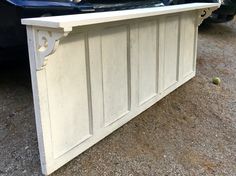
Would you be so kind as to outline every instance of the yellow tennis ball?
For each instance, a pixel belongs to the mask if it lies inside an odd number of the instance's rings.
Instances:
[[[222,82],[221,81],[219,77],[213,77],[212,82],[214,83],[212,84],[218,85]]]

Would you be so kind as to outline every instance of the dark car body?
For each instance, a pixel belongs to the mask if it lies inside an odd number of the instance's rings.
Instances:
[[[74,14],[94,12],[108,11],[115,10],[129,9],[142,7],[149,6],[163,6],[163,3],[169,4],[164,0],[103,0],[83,0],[78,2],[78,0],[0,0],[0,21],[1,19],[0,28],[0,48],[7,48],[17,46],[22,46],[26,45],[26,32],[25,28],[21,23],[22,18],[38,17],[45,16],[54,16],[59,15]]]
[[[225,22],[232,20],[236,14],[236,0],[222,0],[221,5],[221,7],[212,13],[212,14],[208,20],[210,22],[214,22],[218,23]]]
[[[213,12],[212,11],[212,15],[204,22],[211,23],[218,23],[225,22],[229,21],[233,19],[236,13],[236,0],[219,0],[220,2],[221,4],[220,8]],[[172,4],[181,4],[195,2],[217,2],[218,0],[174,0],[172,2]]]
[[[82,4],[78,6],[76,3],[73,3],[69,0],[56,0],[58,1],[51,0],[47,1],[43,0],[0,0],[0,19],[1,20],[0,27],[0,48],[6,48],[15,46],[26,45],[26,36],[25,27],[21,25],[21,18],[40,17],[40,16],[53,15],[51,16],[70,14],[81,13],[86,10],[87,6]]]
[[[137,8],[150,7],[179,4],[185,3],[200,2],[216,2],[219,0],[0,0],[0,21],[1,19],[0,28],[0,49],[5,48],[15,47],[22,46],[26,46],[26,33],[25,26],[21,25],[21,19],[24,18],[36,17],[47,16],[53,16],[71,14],[87,13],[96,12],[118,10]],[[217,12],[216,14],[225,12],[227,14],[230,10],[230,14],[235,15],[235,8],[229,9],[227,5],[223,6]],[[232,2],[236,0],[224,0],[225,4],[228,4],[225,2]],[[216,17],[215,12],[212,17]],[[221,17],[218,14],[217,17]]]

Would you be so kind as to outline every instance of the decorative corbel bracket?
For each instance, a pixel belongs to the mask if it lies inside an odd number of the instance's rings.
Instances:
[[[215,7],[213,8],[209,8],[200,10],[198,16],[198,25],[202,25],[200,24],[202,23],[204,19],[208,18],[212,13],[214,11],[219,7]]]
[[[48,56],[54,53],[58,47],[59,45],[60,39],[67,36],[72,30],[72,28],[67,28],[69,29],[59,30],[51,30],[39,29],[35,29],[35,41],[36,59],[35,57],[36,70],[41,70],[46,66],[48,59],[47,55]]]

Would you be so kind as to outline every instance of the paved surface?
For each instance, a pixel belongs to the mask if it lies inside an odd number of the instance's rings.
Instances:
[[[81,175],[85,176],[118,175],[126,176],[161,175],[188,175],[193,176],[204,175],[232,176],[236,175],[236,19],[234,22],[205,26],[200,30],[198,47],[197,76],[193,79],[181,87],[103,140],[67,164],[52,175],[57,176]],[[40,168],[33,109],[31,89],[29,73],[26,64],[21,64],[17,63],[15,66],[1,64],[0,75],[0,175],[28,176],[35,175],[41,175]],[[219,87],[211,83],[212,76],[220,76],[222,83]]]

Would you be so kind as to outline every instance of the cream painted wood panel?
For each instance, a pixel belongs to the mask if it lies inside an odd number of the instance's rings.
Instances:
[[[158,59],[157,40],[158,32],[157,34],[158,27],[157,22],[158,21],[155,20],[151,21],[146,21],[139,23],[138,28],[138,59],[138,76],[139,86],[138,84],[139,92],[139,104],[141,105],[155,96],[156,96],[157,92],[157,77]]]
[[[167,19],[162,19],[162,23],[164,31],[163,32],[162,30],[160,35],[164,35],[164,40],[158,44],[163,45],[161,50],[159,52],[163,52],[163,56],[161,60],[161,64],[163,68],[163,86],[164,90],[165,90],[174,85],[178,80],[178,70],[179,66],[178,61],[179,60],[178,56],[178,52],[179,40],[178,41],[179,35],[179,16],[175,15],[174,16],[162,17]]]
[[[196,55],[197,27],[204,17],[202,13],[210,14],[211,9],[218,7],[218,3],[214,4],[195,4],[194,8],[189,5],[179,12],[175,9],[167,10],[167,15],[163,15],[163,9],[155,11],[147,9],[148,13],[138,10],[136,15],[129,18],[125,15],[117,15],[117,12],[109,13],[114,15],[114,22],[110,21],[112,17],[104,15],[99,23],[92,23],[94,15],[87,14],[88,20],[73,15],[74,21],[70,18],[62,17],[60,22],[60,17],[42,19],[24,20],[29,25],[31,20],[33,26],[27,26],[27,31],[29,52],[36,121],[42,171],[45,175],[51,173],[120,127],[190,79],[195,75],[196,64]],[[133,14],[135,10],[128,13]],[[83,23],[79,25],[80,19]],[[45,26],[48,21],[48,27]]]
[[[101,38],[101,51],[102,73],[103,94],[104,126],[109,125],[117,120],[122,117],[129,112],[130,102],[130,98],[129,91],[130,87],[129,83],[130,79],[130,69],[128,53],[128,31],[126,26],[107,28],[102,31]]]
[[[48,99],[50,111],[51,133],[51,137],[53,141],[53,154],[55,158],[56,158],[70,150],[91,136],[92,131],[91,116],[90,110],[91,112],[89,89],[87,83],[89,85],[87,72],[89,71],[87,68],[85,46],[85,33],[79,33],[77,34],[73,34],[62,40],[57,52],[53,55],[49,56],[48,67],[44,70],[46,70],[46,75],[48,91]],[[79,119],[78,114],[83,114]]]
[[[193,13],[192,15],[188,15],[188,13],[184,13],[181,15],[180,30],[181,34],[180,35],[180,47],[179,54],[181,65],[182,63],[181,77],[186,77],[195,71],[195,64],[196,60],[194,59],[195,55],[196,47],[195,42],[196,44],[196,39],[197,31],[196,33],[197,28],[195,28],[193,24],[197,19],[196,20],[196,15],[193,14],[197,12],[191,12]],[[188,48],[188,50],[185,49]]]

